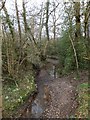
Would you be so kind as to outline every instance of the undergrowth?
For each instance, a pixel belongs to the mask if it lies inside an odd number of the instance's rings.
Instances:
[[[78,118],[88,118],[89,113],[88,112],[89,106],[90,94],[88,94],[88,92],[90,88],[90,85],[89,87],[88,83],[84,83],[78,86],[78,94],[79,92],[78,96],[79,106],[76,112],[75,117]]]
[[[9,83],[3,85],[3,116],[4,118],[8,118],[9,116],[9,118],[14,114],[16,109],[23,103],[28,95],[29,94],[31,93],[35,90],[36,86],[35,88],[34,78],[32,74],[30,74],[26,76],[22,79],[18,80],[18,85],[13,84],[9,84]]]

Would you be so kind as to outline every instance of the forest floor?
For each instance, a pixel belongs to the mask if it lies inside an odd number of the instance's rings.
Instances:
[[[77,95],[78,97],[77,86],[78,86],[83,83],[89,82],[88,81],[87,72],[83,71],[78,74],[80,74],[80,78],[81,79],[77,80],[76,75],[75,73],[72,73],[68,75],[64,76],[60,78],[56,78],[56,79],[51,76],[50,75],[48,71],[48,69],[42,69],[38,77],[37,78],[37,84],[39,92],[34,102],[36,105],[36,106],[34,105],[32,109],[32,117],[39,118],[37,117],[44,118],[68,118],[75,115],[76,110],[78,106]],[[44,96],[45,92],[44,87],[46,85],[48,85],[50,97],[50,100],[46,102],[45,101]]]

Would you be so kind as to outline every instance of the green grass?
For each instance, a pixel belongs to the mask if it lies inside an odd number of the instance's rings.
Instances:
[[[18,80],[18,86],[17,86],[14,84],[8,84],[10,83],[3,85],[3,117],[5,118],[9,117],[9,119],[12,115],[13,114],[14,114],[16,109],[24,102],[28,94],[32,93],[35,89],[36,88],[35,86],[33,74],[32,76],[31,74],[26,76],[22,79],[24,80]]]
[[[89,104],[90,96],[88,93],[88,90],[90,87],[88,84],[89,83],[85,83],[81,84],[79,87],[78,85],[79,98],[78,96],[79,106],[76,112],[75,116],[78,118],[88,118],[88,111],[89,107],[88,109]]]

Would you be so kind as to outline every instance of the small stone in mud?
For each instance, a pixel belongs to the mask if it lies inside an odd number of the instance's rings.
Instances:
[[[36,102],[32,104],[32,108],[31,112],[33,117],[38,118],[43,112],[43,110],[37,102],[35,101]]]

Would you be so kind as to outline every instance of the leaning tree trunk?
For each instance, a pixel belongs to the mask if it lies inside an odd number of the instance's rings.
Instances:
[[[74,2],[74,14],[76,22],[75,27],[76,28],[75,31],[75,42],[74,43],[77,55],[77,62],[78,60],[79,61],[79,56],[80,58],[79,53],[79,49],[78,51],[80,36],[81,38],[81,27],[80,14],[80,0],[78,2]],[[79,71],[78,73],[79,69],[79,62],[78,63],[78,64],[77,68],[78,66],[77,72],[78,77],[79,75]]]

